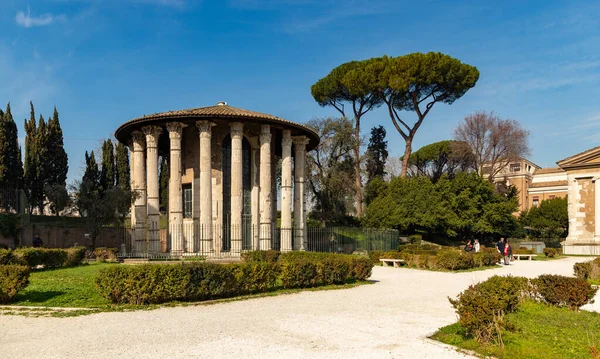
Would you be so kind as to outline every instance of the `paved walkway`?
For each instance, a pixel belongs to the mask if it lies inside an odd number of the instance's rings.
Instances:
[[[0,357],[5,358],[282,358],[468,358],[450,347],[425,339],[440,327],[455,322],[457,318],[447,299],[456,295],[470,285],[496,274],[503,275],[508,274],[532,277],[545,273],[572,275],[573,264],[585,259],[572,257],[553,261],[520,261],[491,270],[463,273],[444,273],[419,270],[375,267],[372,278],[377,283],[344,290],[317,291],[217,304],[120,313],[103,313],[71,318],[39,318],[16,316],[0,316]],[[596,303],[591,309],[600,310],[600,303]]]

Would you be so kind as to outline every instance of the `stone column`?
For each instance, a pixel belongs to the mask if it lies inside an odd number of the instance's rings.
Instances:
[[[129,151],[129,156],[130,178],[130,187],[133,191],[135,187],[134,181],[135,177],[135,171],[134,173],[135,168],[134,159],[133,152],[134,154],[134,147],[133,140],[131,140],[128,145]],[[135,203],[134,201],[131,205],[130,214],[130,227],[131,229],[135,229],[136,222],[135,215]]]
[[[272,225],[271,220],[272,216],[271,189],[271,140],[270,125],[261,125],[260,144],[260,209],[259,244],[261,250],[267,250],[271,249],[271,241]]]
[[[230,124],[231,144],[231,212],[230,220],[231,240],[231,253],[236,254],[241,252],[242,246],[242,222],[243,200],[243,175],[242,152],[243,130],[243,123],[236,122]]]
[[[304,136],[293,137],[293,141],[295,150],[294,164],[295,174],[294,197],[294,232],[295,236],[294,241],[294,249],[299,250],[306,250],[307,247],[305,235],[305,182],[305,164],[306,146],[309,140]]]
[[[200,144],[200,194],[199,198],[200,202],[200,213],[199,230],[200,252],[213,252],[213,234],[212,211],[212,166],[211,139],[212,137],[211,128],[216,125],[212,122],[203,120],[204,121],[197,121],[196,124],[199,130]]]
[[[169,205],[168,209],[169,213],[168,223],[169,223],[168,231],[170,239],[171,255],[181,255],[184,249],[183,240],[183,207],[182,188],[181,143],[183,124],[179,122],[169,122],[166,126],[169,133],[170,143],[170,154],[169,163],[170,167],[169,190]]]
[[[259,146],[254,146],[251,150],[251,166],[252,164],[251,177],[252,188],[251,195],[251,205],[252,227],[252,250],[260,250],[259,237],[260,220],[259,215],[260,211],[259,206],[260,189],[259,174],[259,153],[260,151],[255,148]],[[259,141],[253,141],[254,143]]]
[[[594,208],[594,221],[595,225],[594,230],[594,242],[600,242],[600,177],[596,177],[593,179],[594,183],[594,201],[595,199]]]
[[[160,252],[160,229],[159,225],[160,221],[159,203],[158,164],[158,153],[157,149],[159,136],[162,130],[159,126],[145,126],[142,129],[146,136],[146,148],[147,156],[146,160],[147,174],[147,204],[148,226],[149,237],[148,240],[148,250],[151,254]]]
[[[281,212],[281,251],[283,252],[292,250],[292,219],[291,215],[292,197],[292,147],[291,130],[284,130],[282,138],[282,170],[281,191],[282,195]]]
[[[135,233],[134,237],[135,241],[133,251],[138,253],[147,252],[146,239],[146,225],[147,213],[146,202],[147,199],[146,192],[145,135],[140,131],[133,131],[132,135],[133,145],[132,163],[133,171],[133,184],[132,189],[137,194],[134,203]]]

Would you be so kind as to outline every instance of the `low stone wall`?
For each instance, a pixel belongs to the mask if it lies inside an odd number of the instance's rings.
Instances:
[[[27,227],[21,229],[19,234],[20,246],[31,246],[33,237],[36,233],[40,235],[45,247],[65,248],[72,247],[76,245],[89,247],[92,243],[90,238],[86,238],[85,234],[89,232],[85,228],[77,227],[73,228],[38,225]],[[100,229],[100,232],[96,240],[96,247],[110,247],[119,248],[123,242],[126,234],[126,229],[120,228],[105,227]],[[0,246],[14,247],[14,239],[0,235]]]
[[[600,244],[596,243],[597,244],[565,244],[562,246],[563,254],[568,255],[600,255]]]

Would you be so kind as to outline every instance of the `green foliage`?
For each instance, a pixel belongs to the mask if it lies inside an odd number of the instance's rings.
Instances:
[[[102,262],[116,262],[117,260],[118,250],[119,249],[115,248],[97,247],[99,248],[95,248],[93,254],[97,261]]]
[[[39,178],[43,183],[43,190],[46,197],[50,203],[50,208],[53,213],[57,214],[68,205],[69,198],[66,189],[66,181],[68,170],[68,156],[64,148],[64,142],[62,130],[60,124],[58,110],[54,107],[53,117],[48,120],[47,127],[47,135],[44,137],[47,142],[47,151],[42,152],[45,156],[39,159],[46,162],[41,163],[41,173],[44,175]],[[39,148],[43,144],[39,144],[37,148],[39,152]]]
[[[552,258],[553,257],[557,254],[557,250],[554,248],[544,248],[544,251],[543,251],[546,257]]]
[[[581,306],[593,301],[592,299],[595,295],[598,289],[592,287],[590,283],[583,279],[557,275],[541,274],[538,278],[531,280],[536,292],[546,303],[561,307],[567,307],[573,310],[577,310]]]
[[[307,154],[307,172],[308,188],[314,200],[315,204],[312,214],[320,220],[322,225],[333,224],[346,224],[347,213],[352,211],[354,204],[354,199],[353,195],[356,191],[354,179],[354,169],[355,161],[352,155],[352,151],[356,143],[353,134],[353,123],[345,118],[326,118],[312,120],[307,124],[319,134],[321,140],[318,146]]]
[[[48,185],[43,189],[50,204],[51,211],[57,215],[65,208],[69,205],[70,201],[70,197],[64,184],[55,184],[51,185]]]
[[[271,250],[263,251],[265,250],[257,250],[255,251],[250,251],[241,253],[241,257],[242,261],[247,262],[259,262],[276,263],[281,253],[279,251]]]
[[[507,235],[518,229],[518,222],[512,214],[517,208],[517,200],[496,193],[492,185],[475,173],[458,173],[451,179],[444,175],[435,185],[428,177],[394,178],[385,189],[367,208],[363,224],[370,227],[394,228],[406,233],[420,232],[425,234],[453,238],[471,238],[478,236]]]
[[[67,255],[67,259],[64,264],[65,267],[70,267],[77,266],[82,264],[85,258],[86,250],[86,248],[82,246],[77,246],[79,247],[73,247],[66,249]]]
[[[315,262],[304,259],[299,259],[295,260],[291,260],[283,261],[280,266],[282,284],[283,288],[304,288],[313,286],[317,284],[317,266]]]
[[[130,168],[128,151],[127,146],[119,142],[116,146],[115,154],[116,170],[115,174],[116,176],[116,186],[125,191],[130,191]]]
[[[590,279],[592,268],[592,263],[591,261],[589,262],[583,262],[575,263],[574,266],[574,273],[576,277],[583,280],[587,280]]]
[[[169,165],[167,156],[161,156],[160,167],[159,180],[160,210],[166,212],[168,208],[169,182]]]
[[[383,179],[386,173],[385,170],[385,164],[388,156],[387,145],[387,141],[385,141],[386,131],[384,127],[380,125],[371,129],[371,137],[370,137],[366,155],[366,161],[367,183],[376,178]]]
[[[29,284],[29,270],[26,266],[12,265],[0,265],[0,303],[4,304],[13,301],[19,291],[23,290]]]
[[[460,252],[455,250],[445,250],[437,252],[437,258],[436,265],[440,268],[450,270],[461,270],[470,269],[475,267],[475,263],[472,254]]]
[[[102,147],[102,155],[100,176],[99,181],[100,191],[102,192],[107,191],[113,188],[115,184],[115,168],[114,147],[112,142],[109,138],[108,140],[104,140]]]
[[[36,139],[37,125],[35,117],[34,105],[30,101],[30,119],[24,121],[24,126],[26,134],[25,141],[25,151],[24,174],[24,186],[30,206],[30,211],[37,206],[37,202],[39,197],[39,192],[43,190],[41,183],[39,180]]]
[[[23,186],[23,166],[21,156],[21,151],[18,139],[18,130],[11,111],[10,103],[8,103],[5,113],[0,110],[0,188],[9,189],[21,189]],[[8,203],[1,203],[3,209],[8,210],[10,206]]]
[[[15,243],[17,242],[17,238],[20,220],[20,217],[17,215],[9,213],[4,214],[0,214],[0,234],[5,237],[9,237],[14,239]]]
[[[449,298],[449,300],[459,316],[459,322],[466,331],[467,335],[474,338],[479,342],[484,343],[488,343],[497,338],[501,331],[506,328],[507,323],[503,319],[504,315],[515,311],[520,303],[528,296],[529,291],[529,284],[526,278],[509,276],[505,277],[493,276],[486,281],[473,285],[458,295],[456,299]]]
[[[278,268],[274,262],[263,261],[261,262],[253,262],[241,265],[234,266],[234,275],[242,293],[261,293],[269,291],[275,288],[277,278],[279,273]]]
[[[409,168],[409,172],[413,177],[420,176],[425,176],[435,183],[444,175],[453,178],[459,172],[465,172],[474,169],[474,156],[469,146],[465,142],[445,140],[437,142],[427,145],[412,153],[408,161]]]
[[[522,224],[530,228],[530,235],[537,238],[564,238],[568,232],[568,214],[567,209],[568,203],[567,198],[555,198],[542,201],[539,206],[535,206],[521,213],[520,218]]]
[[[10,249],[0,249],[0,265],[5,265],[12,264],[16,263],[16,259],[14,258],[13,251]]]
[[[38,266],[42,266],[46,269],[68,266],[74,266],[82,264],[84,258],[85,248],[81,247],[75,247],[66,249],[52,248],[43,248],[24,247],[13,250],[6,250],[0,254],[0,263],[24,265],[30,268],[34,268]]]

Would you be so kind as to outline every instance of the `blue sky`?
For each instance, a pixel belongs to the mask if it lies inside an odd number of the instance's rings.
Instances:
[[[120,123],[145,114],[183,108],[208,106],[224,100],[233,106],[269,113],[298,122],[305,122],[314,117],[337,115],[333,109],[319,107],[310,95],[310,85],[343,62],[387,55],[396,56],[413,52],[441,51],[477,67],[482,74],[476,86],[452,105],[436,104],[416,135],[414,148],[451,137],[453,128],[467,115],[477,110],[493,111],[501,117],[517,119],[531,132],[532,161],[542,166],[554,166],[556,161],[600,144],[600,3],[592,1],[486,1],[300,0],[48,0],[43,1],[0,0],[0,106],[10,101],[23,138],[23,119],[28,117],[30,99],[46,118],[55,104],[59,109],[70,165],[69,180],[79,179],[82,172],[84,151],[97,148],[101,139],[111,137]],[[385,112],[378,109],[363,118],[363,131],[366,135],[372,126],[382,124],[387,127],[390,154],[402,155],[404,144]],[[415,115],[405,112],[406,118],[413,122]]]

